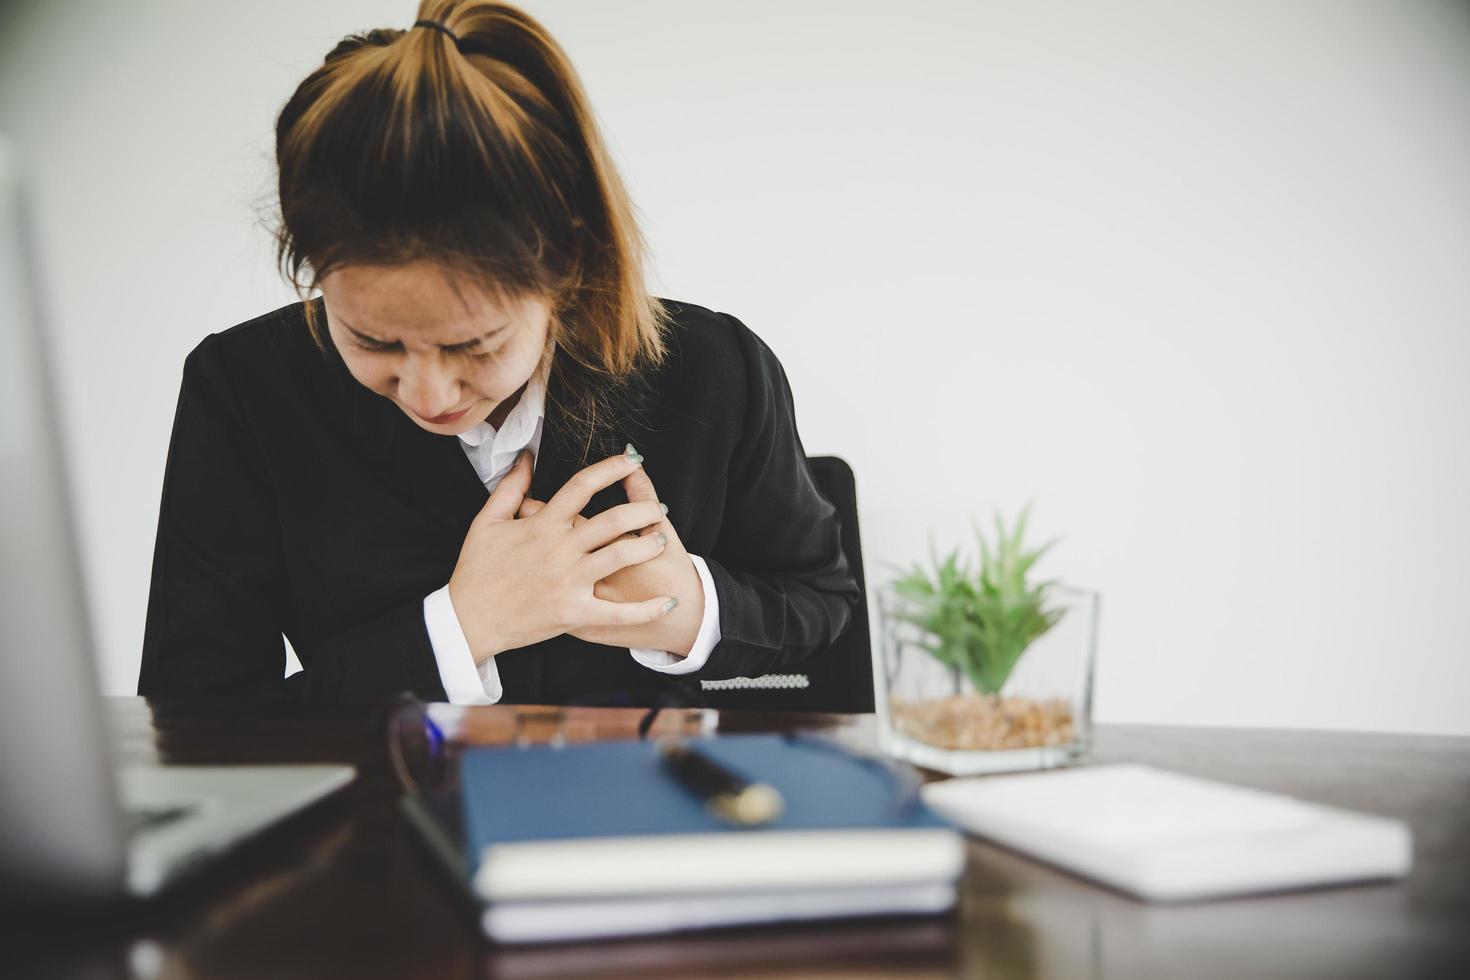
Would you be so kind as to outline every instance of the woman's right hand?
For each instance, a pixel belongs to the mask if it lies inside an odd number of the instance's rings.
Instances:
[[[576,521],[594,493],[623,479],[641,464],[626,455],[612,456],[578,471],[536,514],[516,520],[516,514],[532,480],[532,455],[527,449],[501,480],[470,527],[448,587],[451,603],[477,665],[505,650],[523,647],[581,627],[644,624],[663,617],[668,597],[659,596],[640,602],[614,603],[594,596],[594,585],[621,568],[649,560],[664,550],[654,535],[625,537],[627,532],[655,524],[664,518],[657,501],[642,501],[615,506],[593,518]]]

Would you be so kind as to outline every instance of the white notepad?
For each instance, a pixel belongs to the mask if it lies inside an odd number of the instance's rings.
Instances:
[[[1304,802],[1285,796],[1133,764],[1082,767],[1019,775],[951,779],[926,785],[922,793],[930,808],[969,831],[1151,901],[1177,901],[1405,875],[1411,865],[1411,834],[1403,822]]]

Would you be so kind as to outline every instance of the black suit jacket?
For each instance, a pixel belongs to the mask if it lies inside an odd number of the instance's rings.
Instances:
[[[456,438],[424,432],[394,404],[354,381],[330,341],[325,354],[313,346],[300,302],[205,338],[186,359],[164,478],[138,691],[156,697],[242,694],[371,701],[409,690],[427,699],[445,699],[422,613],[422,599],[449,581],[469,525],[489,496]],[[841,549],[837,512],[815,485],[797,429],[790,386],[775,353],[740,320],[696,305],[665,300],[673,321],[670,361],[638,386],[638,414],[610,442],[635,444],[688,552],[706,559],[718,596],[721,640],[697,675],[666,675],[641,667],[624,648],[593,644],[565,634],[497,656],[505,703],[701,703],[698,679],[756,675],[789,668],[822,651],[848,626],[860,593]],[[558,409],[559,378],[553,371],[530,496],[547,501],[584,463],[551,421]],[[627,500],[620,483],[599,491],[582,513],[589,517]],[[305,669],[285,679],[283,634],[289,637]]]

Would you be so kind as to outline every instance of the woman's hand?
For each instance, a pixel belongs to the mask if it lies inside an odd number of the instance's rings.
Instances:
[[[646,561],[623,566],[595,584],[595,596],[615,602],[634,603],[646,600],[651,596],[677,597],[679,605],[665,617],[649,622],[607,626],[590,625],[567,631],[572,635],[589,642],[629,648],[664,650],[684,657],[691,651],[704,615],[703,587],[698,573],[672,524],[663,516],[658,520],[625,534],[625,540],[656,539],[661,533],[668,540],[662,550]],[[630,506],[647,502],[658,506],[657,493],[646,471],[640,466],[622,480]],[[531,498],[524,498],[516,516],[531,517],[549,506]],[[574,528],[588,521],[579,514],[574,518]]]
[[[603,596],[595,585],[627,566],[648,562],[665,549],[654,535],[626,537],[627,532],[663,521],[656,499],[643,499],[614,507],[587,521],[578,514],[596,492],[642,468],[637,461],[623,455],[607,458],[576,473],[550,500],[524,519],[514,519],[532,479],[532,455],[526,450],[502,479],[468,530],[449,588],[451,603],[477,665],[502,651],[530,645],[560,634],[595,628],[604,630],[653,623],[666,616],[665,604],[675,593],[644,594],[629,602]]]

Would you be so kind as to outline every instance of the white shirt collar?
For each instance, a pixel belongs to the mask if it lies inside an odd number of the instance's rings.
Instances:
[[[537,421],[543,417],[546,389],[545,383],[538,374],[530,379],[523,394],[506,418],[499,430],[484,421],[463,433],[458,434],[458,438],[468,447],[478,447],[488,441],[494,441],[497,450],[504,451],[513,446],[518,450],[529,444],[535,432]]]

